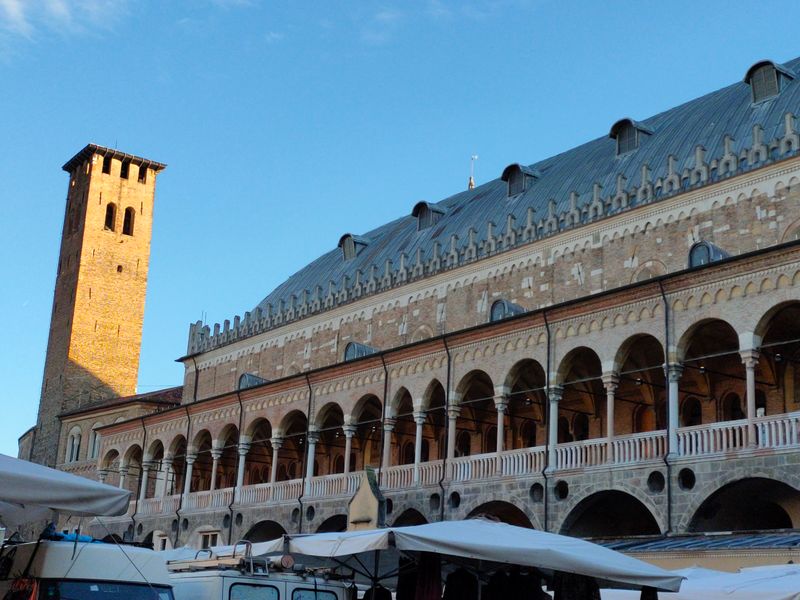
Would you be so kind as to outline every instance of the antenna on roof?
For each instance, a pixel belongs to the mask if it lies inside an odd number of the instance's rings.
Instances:
[[[474,176],[474,168],[475,162],[479,159],[478,155],[474,154],[475,155],[471,155],[470,162],[470,173],[468,185],[468,189],[470,190],[474,189],[475,185]]]

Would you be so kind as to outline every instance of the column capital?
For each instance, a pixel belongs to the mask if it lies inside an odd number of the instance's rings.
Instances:
[[[665,373],[669,382],[677,383],[680,379],[682,375],[684,368],[682,364],[678,363],[669,363],[664,365]]]
[[[278,449],[282,447],[284,439],[285,438],[277,436],[275,437],[270,438],[270,443],[273,449]]]
[[[151,460],[146,460],[142,462],[141,466],[143,471],[148,471],[152,469],[156,466],[155,461]]]
[[[426,422],[426,418],[427,416],[425,411],[414,411],[413,414],[413,418],[416,424],[418,425],[422,425]]]
[[[509,397],[505,394],[501,394],[499,395],[495,395],[493,399],[497,412],[505,412],[509,402]]]
[[[249,451],[251,446],[250,442],[240,441],[237,447],[238,454],[241,456],[246,456]]]
[[[753,368],[757,365],[760,355],[760,351],[756,349],[740,350],[740,354],[742,362],[747,368]]]
[[[127,475],[129,471],[129,467],[125,466],[120,466],[118,470],[119,474],[122,476],[123,476]]]
[[[461,407],[457,405],[450,405],[447,409],[448,418],[453,419],[457,419],[460,415],[461,411]]]
[[[560,385],[556,385],[550,387],[548,394],[550,401],[556,403],[560,402],[563,397],[564,388]]]
[[[165,455],[161,460],[162,469],[164,467],[169,468],[172,464],[174,460],[174,457],[170,455]]]
[[[307,436],[307,440],[309,444],[315,444],[319,441],[320,437],[320,433],[318,431],[314,430],[309,430]]]
[[[197,454],[193,453],[187,453],[185,457],[185,462],[190,465],[191,465],[195,462],[197,458]]]
[[[346,438],[352,438],[357,431],[357,426],[352,424],[346,424],[341,427]]]
[[[607,372],[603,373],[601,379],[607,393],[616,391],[619,385],[619,375],[615,372]]]
[[[212,448],[210,452],[212,459],[217,460],[221,458],[223,453],[223,449],[221,448]]]
[[[396,424],[397,419],[393,418],[389,418],[387,417],[384,421],[383,427],[384,431],[388,432],[392,432]]]

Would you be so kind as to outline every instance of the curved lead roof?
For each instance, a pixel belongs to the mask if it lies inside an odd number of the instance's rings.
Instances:
[[[339,291],[345,276],[353,283],[359,270],[364,282],[375,264],[378,278],[383,276],[387,258],[398,268],[401,252],[406,254],[406,266],[410,268],[416,259],[417,249],[421,249],[423,262],[430,260],[437,241],[441,252],[448,252],[453,233],[463,249],[472,228],[478,247],[486,239],[488,221],[496,225],[495,234],[504,232],[509,214],[515,216],[517,228],[525,225],[529,206],[534,209],[535,221],[548,218],[551,198],[555,203],[555,215],[570,210],[570,194],[575,191],[579,210],[592,202],[595,184],[602,186],[601,197],[606,200],[616,195],[618,175],[626,177],[625,189],[638,188],[642,183],[642,166],[649,165],[651,183],[668,176],[668,156],[675,156],[674,171],[678,176],[695,167],[697,145],[705,147],[705,163],[721,158],[725,152],[724,137],[732,137],[731,150],[738,156],[753,146],[753,127],[759,124],[763,129],[763,142],[767,143],[785,134],[785,113],[800,110],[800,80],[783,78],[781,91],[777,96],[757,104],[753,104],[750,85],[741,81],[639,122],[650,135],[640,135],[640,146],[635,150],[617,157],[615,140],[606,135],[521,169],[536,174],[536,178],[528,181],[524,192],[511,198],[507,197],[507,185],[500,177],[467,191],[460,192],[434,204],[444,210],[441,219],[431,227],[418,231],[417,219],[410,214],[380,226],[357,237],[368,241],[353,259],[345,261],[341,249],[335,247],[291,276],[258,304],[262,310],[288,303],[293,294],[299,299],[306,290],[310,296],[319,285],[325,295],[331,281]],[[794,73],[800,71],[800,57],[775,68],[781,73]],[[623,211],[638,205],[635,193]],[[762,164],[740,166],[739,171]]]

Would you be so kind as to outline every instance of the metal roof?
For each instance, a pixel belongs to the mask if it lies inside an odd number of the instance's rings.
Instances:
[[[87,159],[95,154],[99,154],[103,156],[110,156],[119,160],[126,160],[137,165],[144,165],[158,172],[166,168],[166,164],[158,162],[138,156],[125,153],[116,150],[90,143],[81,150],[62,166],[63,170],[71,173],[74,169],[83,163]]]
[[[340,250],[334,248],[298,271],[267,295],[257,306],[263,310],[288,304],[292,295],[300,298],[305,291],[312,295],[319,285],[325,295],[333,284],[338,291],[346,277],[353,282],[358,271],[363,280],[376,267],[380,277],[388,259],[396,266],[402,252],[409,267],[415,262],[418,250],[423,263],[430,260],[437,242],[439,252],[447,252],[454,234],[462,250],[473,228],[473,239],[479,247],[486,240],[489,221],[497,226],[495,235],[505,229],[509,214],[513,216],[518,227],[525,224],[529,208],[533,208],[536,221],[549,218],[552,199],[556,216],[571,209],[570,198],[572,192],[579,210],[592,203],[598,183],[605,201],[616,195],[619,180],[630,190],[642,186],[643,166],[647,165],[651,183],[668,178],[670,157],[678,178],[695,168],[699,145],[705,149],[706,162],[724,157],[726,136],[731,136],[730,148],[740,159],[737,173],[764,164],[764,159],[755,165],[741,159],[741,155],[754,145],[754,126],[762,127],[764,144],[785,135],[785,113],[800,113],[800,80],[788,80],[779,95],[765,102],[753,105],[750,86],[741,81],[636,123],[653,134],[642,137],[639,149],[617,157],[615,140],[605,135],[575,148],[525,167],[523,171],[536,173],[536,180],[520,194],[507,198],[507,184],[498,177],[473,189],[458,193],[436,203],[445,213],[434,227],[418,230],[416,219],[409,214],[364,233],[369,242],[353,260],[344,261]],[[795,71],[800,65],[800,57],[778,67]],[[634,193],[622,211],[639,205]],[[653,201],[671,195],[655,193]],[[703,184],[715,181],[711,177]],[[686,189],[685,184],[676,193]]]
[[[600,541],[598,543],[614,550],[624,552],[648,552],[694,550],[766,549],[791,549],[800,547],[800,532],[789,532],[763,533],[750,532],[746,533],[705,534],[672,536],[646,539],[634,538]]]

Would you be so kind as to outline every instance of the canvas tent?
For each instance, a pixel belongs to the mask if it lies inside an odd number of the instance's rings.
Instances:
[[[7,529],[16,529],[19,525],[52,517],[52,511],[77,516],[122,515],[127,511],[131,492],[43,466],[0,454],[0,521]]]
[[[683,577],[614,551],[583,540],[480,519],[446,521],[416,526],[394,527],[363,531],[311,534],[287,534],[281,539],[254,545],[252,555],[274,554],[286,551],[294,555],[326,559],[330,562],[352,566],[357,563],[367,567],[377,579],[389,579],[396,574],[396,560],[398,552],[429,552],[458,559],[480,561],[485,564],[511,564],[536,568],[546,573],[563,572],[589,576],[619,586],[634,588],[650,587],[665,590],[679,590]],[[195,552],[180,549],[165,553],[164,559],[188,558]],[[211,549],[219,556],[231,556],[233,546]],[[382,555],[375,568],[375,557]]]
[[[800,600],[800,565],[786,565],[765,566],[742,569],[736,573],[709,570],[696,567],[674,571],[673,573],[687,577],[678,593],[658,592],[658,600]],[[602,593],[602,600],[638,600],[638,594],[629,591],[604,589]]]

